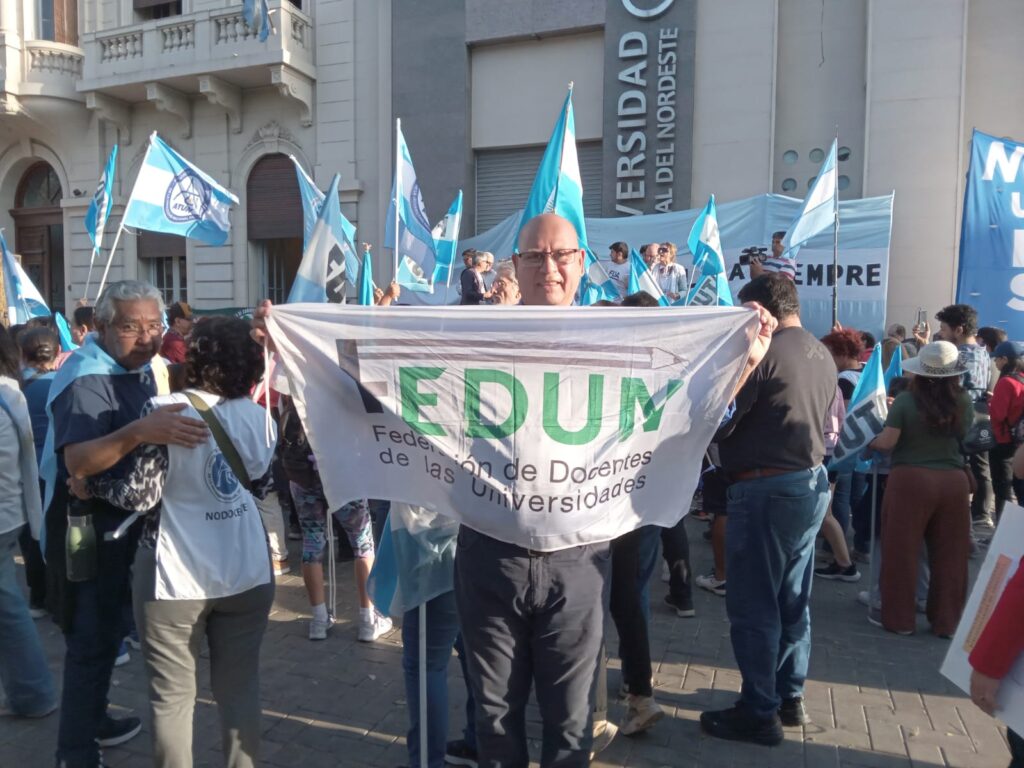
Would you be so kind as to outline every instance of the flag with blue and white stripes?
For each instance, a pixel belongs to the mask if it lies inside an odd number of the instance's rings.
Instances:
[[[642,291],[657,299],[660,306],[669,306],[670,303],[656,279],[636,249],[630,249],[630,271],[628,285],[629,294],[637,293]]]
[[[230,210],[232,205],[238,203],[238,198],[197,167],[179,155],[154,132],[151,136],[149,144],[122,219],[122,225],[192,238],[210,245],[222,245],[227,241],[230,231]]]
[[[687,240],[687,245],[693,256],[693,264],[694,284],[682,302],[685,305],[708,306],[734,306],[726,275],[714,194],[711,194],[708,202],[693,224]]]
[[[837,143],[835,139],[797,216],[787,231],[782,241],[783,252],[779,257],[771,256],[765,261],[764,267],[771,271],[781,272],[795,279],[798,252],[803,245],[812,238],[835,224],[838,200],[837,195],[838,176],[836,163]]]
[[[351,287],[357,287],[359,259],[356,253],[356,228],[338,208],[337,214],[341,233],[339,253],[343,258],[329,262],[327,266],[328,284],[334,284],[343,277]],[[315,227],[321,213],[325,198],[324,193],[319,189],[294,156],[289,156],[295,167],[303,210],[303,254],[307,250]]]
[[[23,324],[33,317],[50,316],[50,311],[43,297],[12,253],[8,249],[6,241],[0,231],[0,253],[2,253],[3,275],[7,304],[6,310],[10,325]]]
[[[867,468],[860,457],[869,444],[883,429],[888,412],[888,405],[881,359],[881,345],[877,343],[868,361],[865,365],[851,397],[844,422],[829,467],[830,471],[852,471],[856,468]]]
[[[339,303],[344,300],[345,281],[356,286],[361,266],[350,238],[354,236],[354,230],[350,233],[344,228],[338,195],[340,176],[335,174],[306,247],[288,298],[288,303],[305,302],[326,302]]]
[[[107,220],[113,204],[112,188],[119,146],[115,144],[110,153],[105,167],[91,201],[85,217],[85,225],[95,252],[100,250]]]
[[[385,243],[393,248],[396,244],[396,227],[397,231],[397,252],[394,259],[399,266],[411,262],[404,273],[400,272],[397,280],[401,286],[420,291],[433,292],[432,280],[437,262],[435,241],[432,232],[433,228],[428,221],[421,187],[418,182],[411,155],[399,122],[396,126],[398,154],[390,202],[385,223]],[[409,273],[423,276],[423,281],[403,282]]]
[[[437,284],[450,285],[458,242],[461,222],[463,199],[463,193],[461,188],[457,194],[444,218],[436,224],[432,231],[435,248],[435,265],[432,283]]]

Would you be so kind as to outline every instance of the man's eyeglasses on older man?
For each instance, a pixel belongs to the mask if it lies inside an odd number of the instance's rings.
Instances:
[[[551,258],[557,263],[564,266],[570,264],[579,253],[579,249],[575,248],[568,248],[551,251],[532,250],[519,253],[518,256],[520,263],[533,267],[539,266],[549,258]]]

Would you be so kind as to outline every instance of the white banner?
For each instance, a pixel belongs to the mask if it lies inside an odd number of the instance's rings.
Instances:
[[[969,657],[986,626],[1007,583],[1015,574],[1024,556],[1024,508],[1008,503],[1004,508],[999,524],[977,578],[941,669],[941,673],[965,692],[970,693],[970,680],[972,669],[969,662]],[[1018,733],[1024,734],[1024,657],[1020,657],[1000,684],[996,713],[997,717]]]
[[[315,454],[327,498],[333,508],[362,497],[396,500],[436,510],[495,538],[543,551],[608,540],[643,524],[673,525],[687,509],[697,482],[703,453],[719,424],[748,353],[757,315],[744,308],[633,309],[629,308],[374,308],[308,304],[275,306],[268,323]]]

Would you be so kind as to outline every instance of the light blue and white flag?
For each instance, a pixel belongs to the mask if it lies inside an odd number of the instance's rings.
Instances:
[[[111,151],[91,201],[85,217],[85,225],[94,249],[94,253],[100,250],[107,220],[113,204],[112,187],[114,178],[119,145],[115,144]]]
[[[656,279],[636,249],[630,249],[630,271],[628,285],[629,295],[642,291],[647,293],[658,300],[659,305],[669,307],[670,303],[661,288]]]
[[[272,28],[269,8],[267,0],[260,0],[260,21],[258,33],[258,38],[261,42],[265,42],[269,36]]]
[[[418,183],[410,152],[404,138],[399,121],[396,121],[398,154],[391,198],[385,225],[385,243],[393,249],[396,245],[396,226],[397,230],[397,251],[394,258],[400,268],[406,258],[414,263],[429,285],[434,273],[437,260],[431,225],[428,221],[421,189]],[[400,271],[398,279],[399,284],[412,290],[422,290],[422,284],[405,285],[401,279],[404,275]]]
[[[604,266],[588,248],[584,257],[584,273],[580,282],[578,303],[583,306],[589,306],[601,300],[620,301],[623,297],[619,295],[618,289]]]
[[[271,26],[269,10],[267,0],[258,0],[259,4],[259,18],[255,17],[257,12],[256,7],[257,0],[243,0],[243,17],[248,28],[257,31],[258,39],[262,42],[267,39],[271,31]]]
[[[360,263],[355,251],[352,239],[356,235],[353,227],[350,232],[345,226],[347,222],[341,214],[338,193],[340,176],[336,174],[326,195],[288,297],[288,303],[305,302],[322,302],[341,303],[344,299],[346,282],[356,286],[360,269]]]
[[[324,193],[319,189],[294,156],[289,156],[295,167],[303,210],[303,251],[307,247],[325,198]],[[354,226],[352,230],[354,243]]]
[[[713,193],[703,210],[697,216],[687,239],[687,245],[693,257],[693,274],[715,275],[725,271],[725,265],[717,216],[717,210]]]
[[[876,344],[872,353],[862,372],[851,398],[829,469],[841,472],[857,469],[861,455],[868,445],[883,429],[888,412],[887,398],[881,359],[882,353],[880,344]]]
[[[714,275],[698,273],[696,281],[685,296],[674,302],[672,306],[734,306],[734,304],[726,275],[724,271]]]
[[[359,276],[359,304],[365,306],[375,306],[371,255],[369,250],[364,250],[362,258]]]
[[[455,257],[458,247],[458,241],[461,222],[463,194],[460,188],[447,213],[431,232],[434,241],[436,261],[432,281],[435,285],[442,283],[450,285]]]
[[[419,293],[432,294],[434,290],[434,285],[416,262],[412,260],[409,256],[405,255],[399,261],[395,280],[405,290]]]
[[[837,183],[838,179],[836,159],[837,151],[836,140],[833,140],[830,150],[821,167],[799,213],[788,229],[782,241],[783,253],[777,258],[771,255],[765,262],[765,267],[770,270],[784,273],[792,277],[796,275],[797,255],[801,247],[812,238],[835,224],[835,220],[838,200],[837,193]]]
[[[51,313],[44,299],[18,261],[8,249],[2,233],[0,231],[0,253],[2,251],[3,275],[7,304],[6,310],[10,325],[23,324],[33,317],[50,316]]]
[[[884,384],[887,394],[892,380],[903,375],[902,362],[902,345],[897,345],[884,374]]]
[[[227,241],[230,230],[230,210],[232,205],[238,203],[238,198],[207,174],[183,158],[169,146],[154,132],[125,210],[121,225],[193,238],[209,245],[222,245]]]
[[[708,202],[696,219],[687,240],[687,245],[693,256],[693,267],[694,283],[682,301],[683,305],[710,306],[733,306],[734,304],[728,284],[717,216],[717,212],[714,195],[711,195]]]
[[[425,509],[392,500],[388,518],[367,586],[368,591],[375,607],[383,613],[398,617],[426,602],[454,588],[454,560],[459,523],[453,519]]]

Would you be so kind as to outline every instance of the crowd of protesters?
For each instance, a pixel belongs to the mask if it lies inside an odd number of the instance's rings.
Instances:
[[[656,700],[650,642],[650,584],[662,552],[667,608],[682,620],[694,617],[693,585],[723,597],[742,688],[734,707],[701,713],[700,727],[714,737],[772,746],[783,741],[785,729],[811,722],[802,697],[811,653],[811,590],[814,579],[857,582],[863,565],[872,568],[874,589],[859,593],[870,622],[900,636],[916,632],[920,613],[935,636],[951,638],[967,600],[969,557],[984,549],[1007,503],[1024,498],[1024,345],[979,324],[972,307],[952,304],[938,312],[935,338],[928,322],[889,326],[881,343],[883,368],[899,353],[904,374],[889,381],[888,418],[863,457],[875,471],[830,463],[875,340],[870,333],[838,326],[819,341],[801,323],[798,287],[760,254],[749,262],[751,279],[738,294],[760,321],[727,418],[708,447],[694,513],[706,522],[715,568],[694,576],[684,516],[692,500],[679,499],[680,523],[668,529],[646,526],[608,542],[539,554],[464,526],[451,531],[450,588],[427,603],[427,742],[420,744],[418,611],[400,615],[410,728],[406,736],[410,765],[527,766],[526,710],[531,686],[542,711],[541,765],[583,766],[616,736],[648,732],[667,714]],[[295,402],[265,364],[267,302],[251,322],[221,316],[197,319],[184,301],[165,307],[160,291],[143,282],[125,281],[109,285],[94,307],[78,307],[70,326],[78,351],[65,352],[48,317],[0,333],[0,673],[10,715],[36,719],[60,710],[56,761],[62,768],[102,767],[102,751],[136,737],[142,720],[106,712],[112,669],[135,646],[146,665],[156,766],[191,766],[196,673],[205,643],[227,766],[256,766],[260,739],[259,656],[278,577],[289,571],[286,537],[301,538],[301,571],[310,606],[309,641],[326,641],[335,619],[331,588],[337,530],[353,554],[359,641],[372,642],[391,632],[393,622],[374,606],[367,588],[388,503],[366,499],[331,512]],[[572,224],[552,213],[527,222],[511,260],[468,249],[458,283],[461,304],[570,306],[577,294],[585,259]],[[1020,569],[972,653],[972,699],[992,713],[1000,682],[1022,651]],[[690,290],[673,242],[644,244],[638,252],[672,302]],[[616,625],[626,715],[617,725],[608,720],[605,615]],[[466,726],[459,739],[448,740],[447,670],[453,648],[459,656],[467,691]],[[51,615],[65,634],[63,686],[55,685],[33,622]],[[631,248],[617,241],[604,267],[627,306],[657,306],[651,295],[628,293]],[[18,583],[12,555],[19,546],[24,559],[27,598]],[[213,535],[196,521],[211,515],[233,522]],[[1024,762],[1024,744],[1010,731],[1014,766]],[[376,299],[383,306],[401,297],[394,283]],[[275,417],[269,442],[263,404]],[[991,443],[974,439],[988,423]]]

